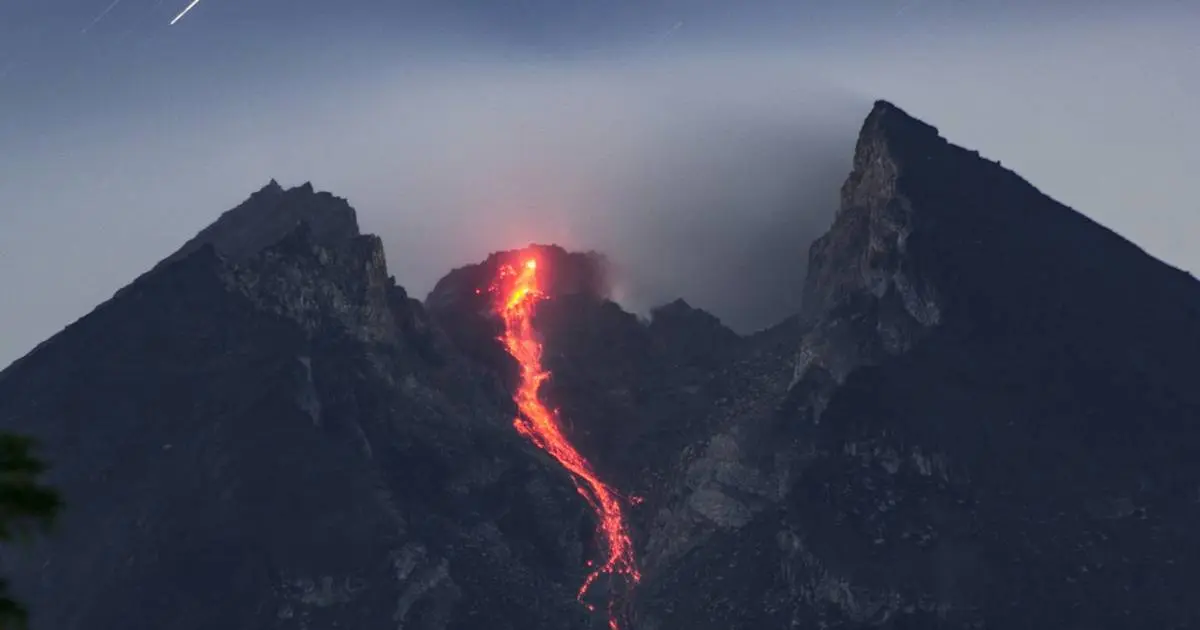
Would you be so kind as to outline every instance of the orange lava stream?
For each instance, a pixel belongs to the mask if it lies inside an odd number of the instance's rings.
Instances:
[[[513,398],[520,412],[514,421],[515,429],[539,448],[548,453],[569,472],[577,490],[598,516],[598,533],[605,543],[606,559],[588,575],[577,594],[581,602],[597,578],[603,574],[623,577],[629,586],[637,584],[641,577],[636,565],[633,547],[619,494],[599,479],[586,459],[574,448],[561,429],[556,412],[549,409],[539,399],[539,388],[551,375],[542,365],[542,346],[536,335],[532,320],[536,304],[547,297],[539,285],[537,260],[529,257],[519,269],[507,264],[501,267],[498,280],[491,288],[497,292],[496,312],[503,318],[505,329],[501,340],[509,353],[520,364],[520,382]],[[607,619],[611,630],[620,630],[611,596]]]

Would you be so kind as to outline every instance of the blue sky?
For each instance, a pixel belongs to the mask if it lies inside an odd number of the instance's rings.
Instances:
[[[351,199],[365,228],[384,237],[393,274],[419,296],[448,268],[533,239],[606,250],[625,270],[620,297],[635,310],[680,294],[747,329],[762,325],[793,307],[808,241],[827,224],[859,123],[874,98],[887,98],[936,125],[949,137],[1015,169],[1045,191],[1116,230],[1176,266],[1200,273],[1200,254],[1189,244],[1200,223],[1190,179],[1200,162],[1200,39],[1200,5],[1179,0],[1071,2],[932,0],[747,1],[677,0],[551,1],[203,0],[174,27],[166,24],[187,2],[171,0],[122,0],[96,21],[113,0],[13,0],[0,4],[0,280],[8,297],[0,311],[0,366],[81,316],[273,176],[288,186],[307,181]]]

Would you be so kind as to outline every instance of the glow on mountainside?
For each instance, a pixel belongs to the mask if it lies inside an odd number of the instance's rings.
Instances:
[[[528,252],[519,266],[503,264],[491,289],[496,298],[495,311],[504,321],[504,332],[500,339],[507,351],[520,365],[520,381],[513,398],[520,412],[514,421],[515,429],[536,446],[550,455],[569,472],[577,490],[597,515],[598,533],[604,545],[606,556],[588,575],[577,594],[582,603],[587,592],[600,575],[607,574],[624,579],[627,586],[631,587],[639,582],[641,577],[635,561],[634,551],[620,495],[598,478],[588,461],[575,449],[563,432],[556,412],[546,407],[539,398],[539,388],[551,375],[542,365],[542,346],[533,327],[533,317],[536,305],[547,297],[540,284],[538,258]],[[608,609],[608,622],[611,630],[620,630],[614,608],[614,602],[611,597]]]

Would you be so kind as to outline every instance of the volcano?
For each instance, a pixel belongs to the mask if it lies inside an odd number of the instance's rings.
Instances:
[[[1040,192],[1012,172],[942,138],[937,129],[880,100],[866,117],[834,223],[810,248],[802,311],[755,335],[739,335],[680,299],[639,318],[610,300],[604,255],[525,243],[448,273],[424,300],[414,299],[390,277],[380,239],[362,234],[348,202],[307,185],[286,190],[273,181],[99,307],[0,373],[0,428],[36,437],[67,506],[59,528],[29,549],[0,548],[15,597],[29,605],[33,630],[385,629],[390,630],[755,630],[773,628],[1127,629],[1200,627],[1200,603],[1192,596],[1200,565],[1200,389],[1194,385],[1200,342],[1200,283]]]

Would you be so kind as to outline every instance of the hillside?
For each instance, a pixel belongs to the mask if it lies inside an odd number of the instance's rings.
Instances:
[[[606,622],[574,599],[600,549],[592,511],[557,463],[513,430],[516,366],[496,340],[500,330],[484,290],[505,263],[532,254],[547,264],[546,299],[535,314],[550,378],[541,395],[560,412],[565,433],[605,481],[623,493],[643,581],[618,603],[628,630],[711,630],[777,628],[1130,628],[1200,628],[1200,607],[1190,593],[1200,570],[1200,391],[1194,385],[1193,357],[1200,351],[1200,283],[1038,191],[1014,173],[940,137],[936,129],[881,100],[866,117],[834,224],[811,248],[803,312],[753,337],[736,335],[709,314],[676,300],[643,321],[608,299],[604,256],[540,244],[451,271],[424,301],[412,298],[390,277],[381,241],[360,231],[348,202],[306,186],[285,191],[273,182],[105,303],[0,374],[0,429],[31,433],[41,441],[68,506],[60,530],[30,551],[3,554],[17,594],[31,605],[34,630],[382,629],[467,630],[603,628]]]

